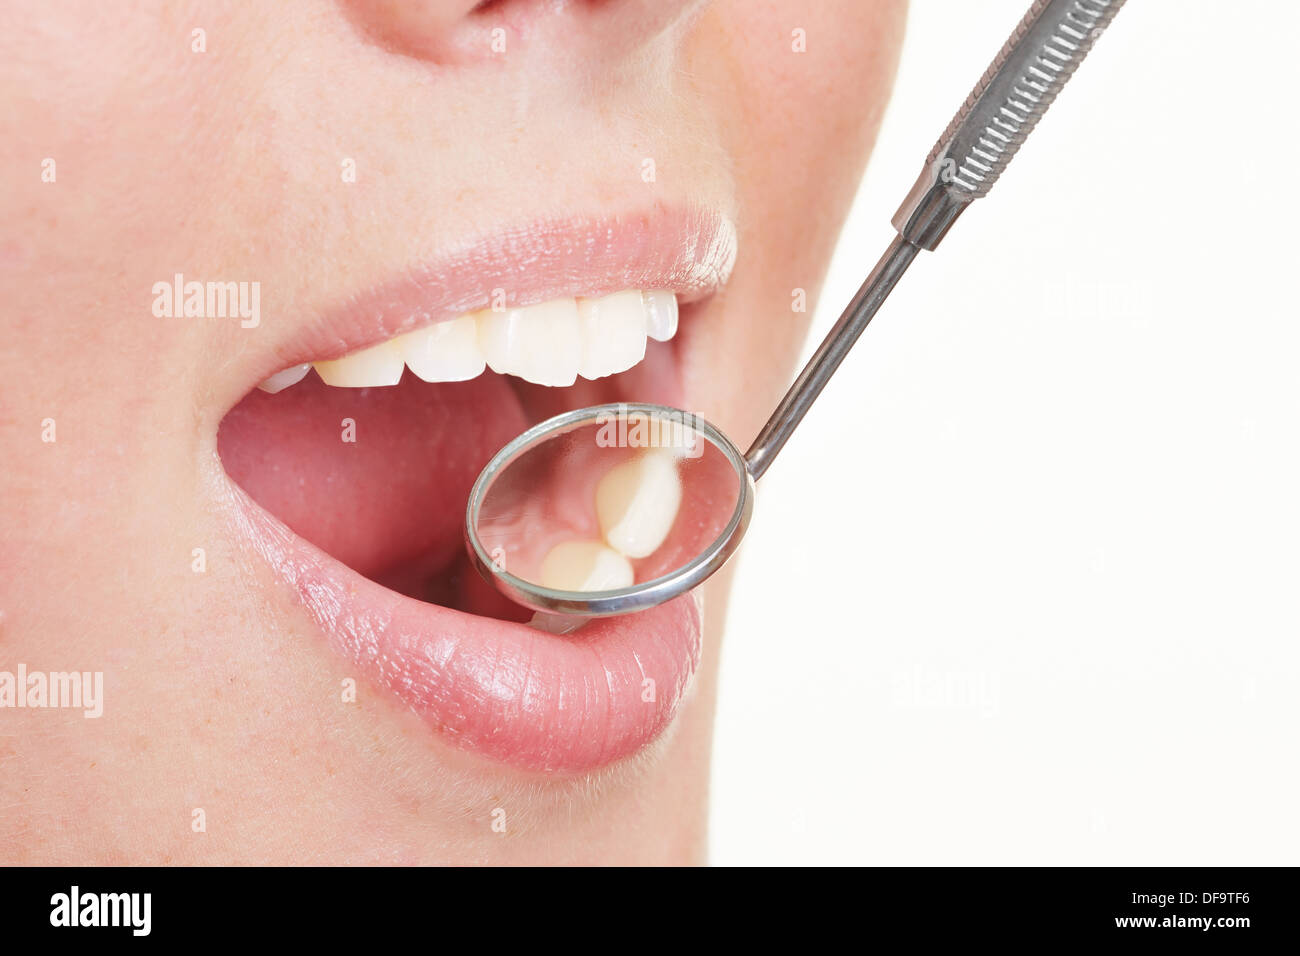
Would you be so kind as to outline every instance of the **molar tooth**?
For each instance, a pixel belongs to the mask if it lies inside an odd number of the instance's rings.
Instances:
[[[310,362],[286,368],[272,375],[258,385],[259,389],[272,394],[277,393],[299,382],[307,375],[311,368]]]
[[[553,386],[569,386],[575,382],[582,355],[582,338],[575,299],[568,298],[502,312],[484,311],[477,314],[479,343],[488,365],[499,374],[511,374],[537,384]]]
[[[569,591],[592,591],[611,590],[630,586],[634,581],[634,571],[627,558],[598,541],[577,540],[560,543],[552,548],[542,561],[539,572],[540,584],[545,587]]]
[[[458,382],[475,378],[485,370],[486,363],[478,342],[478,326],[474,315],[464,315],[455,319],[438,323],[403,335],[394,340],[407,365],[415,375],[427,382]]]
[[[678,304],[675,292],[656,290],[654,291],[643,291],[641,295],[646,314],[646,326],[648,336],[657,341],[664,342],[673,338],[678,328]]]
[[[662,545],[674,524],[681,501],[682,487],[674,456],[664,450],[652,450],[613,468],[599,482],[596,489],[596,512],[605,541],[613,548],[630,558],[646,558]]]
[[[645,352],[647,311],[639,291],[626,291],[595,299],[581,298],[577,300],[577,309],[581,325],[583,349],[578,371],[584,378],[592,380],[627,370],[643,360]]]
[[[334,360],[318,362],[313,364],[325,384],[337,387],[368,387],[396,385],[401,377],[404,366],[402,354],[395,341],[391,340]]]

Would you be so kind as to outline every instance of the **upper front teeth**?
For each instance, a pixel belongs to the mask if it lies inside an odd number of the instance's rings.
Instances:
[[[485,310],[423,328],[335,360],[313,363],[325,384],[347,388],[397,385],[404,366],[429,383],[462,381],[476,377],[489,365],[496,373],[513,375],[540,385],[571,386],[577,378],[596,379],[632,368],[644,357],[647,337],[664,342],[675,336],[679,313],[674,292],[629,290],[602,297],[558,299],[536,305],[499,311]],[[305,376],[305,367],[278,373],[259,386],[267,391],[278,391]]]
[[[591,380],[629,369],[644,359],[651,310],[646,296],[634,290],[594,299],[578,299],[576,303],[582,346],[577,372],[585,378]],[[676,301],[670,292],[668,297]]]
[[[392,386],[397,384],[401,377],[404,365],[404,358],[398,340],[394,339],[368,348],[336,360],[313,363],[322,380],[328,385],[344,387]]]
[[[398,337],[395,341],[407,365],[415,375],[427,382],[449,381],[462,381],[478,377],[485,369],[484,358],[477,344],[478,334],[478,323],[473,315],[465,315],[456,319],[439,323]]]
[[[575,299],[561,299],[526,308],[478,314],[478,344],[488,365],[498,374],[512,374],[534,383],[553,386],[569,386],[575,382],[583,351],[583,339]]]

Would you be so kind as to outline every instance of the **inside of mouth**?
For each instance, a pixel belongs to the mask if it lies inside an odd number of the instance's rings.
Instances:
[[[465,552],[463,522],[471,485],[495,453],[527,428],[564,411],[613,402],[651,401],[670,405],[676,392],[676,367],[672,343],[648,342],[644,361],[626,372],[561,388],[536,385],[488,371],[466,382],[423,382],[407,370],[394,387],[331,388],[314,373],[276,395],[254,389],[225,416],[218,434],[218,451],[227,473],[252,499],[299,535],[363,576],[412,598],[499,620],[527,622],[534,613],[508,600],[478,575]]]
[[[711,549],[740,507],[743,475],[732,457],[710,438],[695,416],[679,410],[608,405],[571,416],[506,450],[494,460],[470,503],[470,538],[483,564],[518,581],[549,591],[590,593],[620,591],[675,575]]]

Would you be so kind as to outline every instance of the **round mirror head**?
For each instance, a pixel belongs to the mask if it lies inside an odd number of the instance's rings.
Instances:
[[[719,430],[697,416],[664,406],[645,404],[609,404],[565,413],[531,428],[499,451],[483,470],[471,490],[466,515],[466,540],[471,558],[481,574],[511,600],[538,611],[578,616],[609,616],[647,609],[691,590],[718,569],[736,549],[748,524],[755,490],[742,454]]]

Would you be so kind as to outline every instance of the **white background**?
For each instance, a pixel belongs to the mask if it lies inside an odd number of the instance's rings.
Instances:
[[[989,196],[968,210],[936,253],[922,254],[760,486],[753,527],[742,554],[723,660],[714,775],[712,854],[714,863],[1045,864],[1295,864],[1300,861],[1300,653],[1300,309],[1297,305],[1297,94],[1300,90],[1300,3],[1131,0]],[[937,136],[1028,5],[1024,0],[914,0],[895,96],[830,273],[807,352],[826,331],[893,235],[889,221]]]

